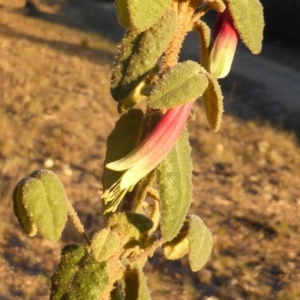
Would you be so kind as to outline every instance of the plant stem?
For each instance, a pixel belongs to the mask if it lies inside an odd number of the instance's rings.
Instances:
[[[68,213],[71,218],[73,223],[75,227],[82,236],[88,246],[91,246],[91,244],[90,240],[87,235],[84,229],[84,227],[81,222],[75,210],[69,201],[68,202]]]

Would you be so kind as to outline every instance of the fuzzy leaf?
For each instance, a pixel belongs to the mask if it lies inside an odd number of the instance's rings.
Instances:
[[[181,135],[178,141],[168,155],[158,167],[157,172],[157,179],[161,202],[162,209],[161,214],[161,227],[163,238],[168,241],[172,240],[178,233],[182,225],[191,202],[192,194],[192,183],[191,179],[192,171],[192,165],[190,155],[191,149],[188,140],[187,129]]]
[[[54,172],[47,170],[37,170],[30,174],[30,176],[40,181],[44,189],[45,197],[41,195],[41,197],[37,196],[24,198],[24,205],[25,207],[38,229],[47,240],[54,241],[59,239],[67,221],[68,210],[66,193],[62,183],[58,177]]]
[[[217,80],[214,77],[207,73],[207,77],[209,81],[208,87],[204,93],[203,95],[203,99],[206,112],[206,116],[211,129],[215,132],[219,130],[221,122],[221,119],[223,111],[223,97],[222,92]]]
[[[51,295],[50,300],[70,299],[66,297],[68,295],[69,287],[73,279],[76,275],[80,268],[80,261],[84,258],[87,253],[86,249],[82,246],[77,245],[73,244],[72,245],[68,245],[63,248],[61,254],[61,260],[56,271],[53,275],[51,279],[52,284],[51,289]]]
[[[102,229],[102,230],[97,232],[93,234],[91,241],[91,246],[95,259],[100,262],[103,261],[107,261],[117,250],[120,246],[120,240],[117,234],[116,233],[106,229]]]
[[[201,96],[204,92],[208,85],[207,77],[203,74],[199,73],[201,69],[201,66],[195,62],[191,61],[186,61],[186,62],[175,64],[170,70],[166,72],[159,82],[153,89],[151,94],[149,98],[149,107],[157,109],[166,110],[170,108],[180,106],[184,104]]]
[[[146,278],[141,269],[134,269],[125,273],[125,299],[123,300],[151,300],[150,293],[147,285],[147,281]]]
[[[157,61],[166,49],[171,39],[176,28],[176,21],[175,14],[172,10],[168,10],[152,27],[145,31],[140,33],[135,30],[129,30],[121,42],[114,66],[111,84],[111,94],[116,101],[120,101],[127,97],[130,93],[150,72],[155,66]]]
[[[117,233],[124,242],[124,243],[132,239],[139,240],[141,234],[145,233],[151,229],[153,225],[153,223],[150,219],[145,216],[141,214],[134,213],[128,212],[123,213],[114,213],[108,220],[108,226],[113,232]]]
[[[263,8],[259,0],[228,0],[229,9],[233,19],[234,25],[238,32],[242,41],[246,45],[253,54],[257,54],[261,52],[263,36],[264,23]]]
[[[154,1],[134,0],[127,0],[130,19],[132,26],[136,28],[140,31],[143,31],[149,28],[158,21],[161,16],[163,15],[170,5],[170,0],[158,0]]]
[[[13,204],[14,212],[21,226],[27,234],[31,237],[35,236],[37,233],[37,228],[29,214],[25,206],[25,202],[31,201],[27,199],[39,199],[43,198],[46,202],[46,195],[43,187],[40,181],[30,177],[26,177],[19,181],[14,190],[13,195]]]
[[[163,250],[164,252],[165,257],[170,260],[174,260],[182,258],[185,255],[189,252],[189,247],[188,234],[187,232],[183,232],[178,235],[172,240],[164,244]]]
[[[119,23],[126,28],[130,28],[132,26],[130,20],[128,7],[127,0],[116,0],[115,3],[117,10],[117,14]]]
[[[200,42],[200,54],[201,64],[206,70],[208,69],[209,53],[210,41],[211,31],[207,24],[202,21],[199,21],[194,27],[194,29],[198,34]]]
[[[191,270],[195,272],[201,269],[207,262],[210,256],[212,250],[213,240],[212,235],[210,231],[199,217],[192,215],[190,217],[188,237],[189,243],[189,261]]]
[[[223,1],[224,0],[206,0],[206,2],[207,6],[219,12],[223,12],[225,10],[226,6]]]
[[[70,292],[73,297],[69,299],[80,299],[99,300],[106,288],[109,281],[109,277],[107,271],[107,262],[98,262],[90,255],[85,257],[83,261],[80,264],[80,270],[74,278],[70,287]]]
[[[87,252],[83,246],[73,245],[67,245],[62,251],[62,256],[61,261],[55,273],[52,278],[51,296],[50,299],[53,300],[67,299],[72,300],[82,299],[97,300],[101,297],[109,281],[109,280],[106,268],[106,262],[98,262],[91,256]]]
[[[109,136],[107,140],[107,150],[106,155],[105,164],[115,161],[125,156],[136,147],[139,142],[142,128],[143,114],[142,110],[134,109],[130,109],[127,114],[122,115],[120,119],[117,121],[114,129]],[[110,188],[112,184],[116,182],[122,175],[122,173],[118,172],[105,168],[102,180],[104,190]]]

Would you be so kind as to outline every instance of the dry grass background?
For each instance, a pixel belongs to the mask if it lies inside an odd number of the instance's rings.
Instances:
[[[116,46],[98,35],[37,18],[31,18],[16,12],[22,5],[22,1],[16,0],[7,1],[1,0],[0,21],[0,294],[0,300],[29,299],[49,299],[50,277],[59,261],[60,249],[66,243],[81,241],[69,223],[64,233],[62,240],[52,244],[39,236],[32,240],[22,233],[12,212],[11,193],[17,181],[35,169],[47,167],[56,172],[65,185],[69,198],[88,230],[102,224],[99,197],[106,139],[117,119],[116,107],[109,93],[111,69]],[[156,254],[147,266],[148,281],[154,299],[289,299],[300,299],[300,228],[299,224],[300,206],[300,158],[299,145],[294,134],[261,122],[243,121],[225,114],[220,132],[216,134],[209,131],[200,100],[193,110],[197,120],[190,122],[190,140],[193,147],[192,155],[194,163],[194,199],[190,212],[199,215],[211,229],[214,237],[214,249],[209,263],[198,273],[190,273],[186,259],[173,262],[166,262],[160,253]],[[57,6],[49,6],[47,1],[37,1],[44,12],[55,13],[62,1],[53,1]]]

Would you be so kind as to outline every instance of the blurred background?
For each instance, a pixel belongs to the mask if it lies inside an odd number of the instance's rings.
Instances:
[[[300,192],[300,155],[299,148],[300,126],[300,37],[299,1],[262,0],[266,19],[265,36],[262,54],[254,56],[240,42],[230,75],[220,82],[224,93],[225,112],[219,133],[212,133],[207,124],[201,99],[194,106],[195,121],[189,123],[190,140],[192,147],[194,194],[190,212],[201,217],[213,233],[214,245],[211,259],[201,271],[193,274],[189,269],[187,259],[167,262],[159,251],[147,265],[146,272],[153,299],[226,299],[300,299]],[[61,239],[58,243],[47,242],[40,235],[30,239],[21,230],[13,213],[11,195],[16,183],[37,168],[48,168],[57,173],[66,187],[68,195],[87,231],[103,226],[100,201],[101,183],[106,139],[118,118],[116,106],[109,93],[110,78],[118,43],[125,31],[118,23],[113,1],[87,0],[0,0],[0,299],[49,299],[50,277],[59,261],[61,247],[70,242],[83,242],[69,222]],[[191,59],[199,62],[199,42],[196,34],[191,33],[187,37],[182,49],[181,60]],[[215,14],[211,13],[206,19],[211,26],[214,22]]]

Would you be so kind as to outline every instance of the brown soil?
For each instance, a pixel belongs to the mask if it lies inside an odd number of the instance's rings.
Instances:
[[[106,139],[118,117],[115,104],[109,93],[111,70],[116,48],[115,44],[94,33],[95,23],[84,21],[96,15],[100,4],[94,7],[80,6],[81,10],[76,9],[77,2],[73,0],[68,4],[62,1],[35,1],[41,11],[33,17],[25,15],[21,9],[23,2],[18,0],[0,1],[0,162],[0,300],[32,299],[49,299],[50,278],[59,260],[61,246],[67,243],[81,241],[80,237],[69,223],[60,241],[52,244],[41,237],[29,238],[21,231],[12,210],[11,193],[17,181],[37,168],[50,168],[58,174],[65,186],[70,200],[78,212],[80,219],[89,231],[96,226],[102,226],[101,207],[99,198]],[[190,139],[192,147],[194,191],[193,201],[190,212],[201,217],[212,231],[214,239],[214,246],[211,258],[203,270],[193,274],[189,269],[186,259],[168,263],[158,252],[147,266],[148,281],[154,299],[283,299],[300,299],[300,228],[299,224],[300,206],[300,155],[296,137],[297,132],[280,130],[276,118],[272,120],[254,105],[248,115],[255,116],[255,109],[261,120],[243,120],[237,109],[224,116],[221,130],[217,134],[210,132],[203,111],[200,100],[193,110],[197,120],[190,122]],[[286,110],[285,118],[295,118],[295,112]],[[243,113],[250,107],[239,102],[238,107]],[[230,112],[232,97],[227,97],[226,106]],[[96,26],[111,24],[109,17],[106,24],[103,20]],[[116,36],[123,30],[111,28]]]

